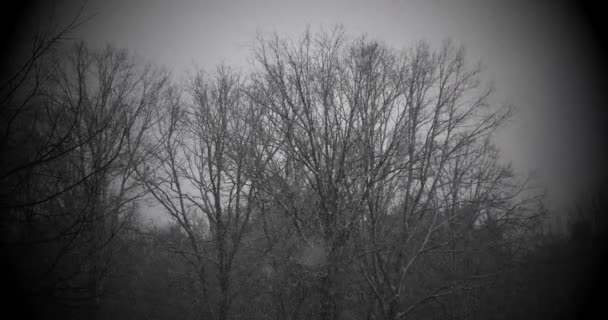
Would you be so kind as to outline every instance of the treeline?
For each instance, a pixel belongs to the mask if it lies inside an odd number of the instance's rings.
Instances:
[[[492,134],[511,118],[512,109],[491,103],[491,88],[480,80],[481,66],[468,63],[463,50],[448,42],[436,49],[423,42],[411,49],[396,50],[366,37],[347,37],[340,28],[328,33],[304,33],[298,40],[259,37],[252,52],[254,62],[247,74],[222,65],[210,73],[198,69],[186,84],[175,84],[165,70],[139,62],[127,52],[113,48],[91,49],[84,43],[63,41],[78,23],[77,19],[65,29],[36,37],[31,53],[9,69],[1,84],[1,239],[6,300],[16,314],[38,318],[173,319],[516,319],[558,315],[574,310],[577,291],[571,276],[578,270],[589,232],[573,233],[575,242],[551,238],[538,232],[541,198],[529,190],[526,179],[515,175],[492,142]],[[168,225],[151,229],[143,223],[151,207],[160,207],[171,219]]]

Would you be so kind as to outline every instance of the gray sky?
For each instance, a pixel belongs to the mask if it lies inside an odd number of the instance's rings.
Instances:
[[[396,48],[407,47],[422,39],[436,45],[448,37],[465,46],[470,61],[481,60],[486,67],[485,75],[496,87],[496,102],[514,104],[519,112],[512,124],[496,138],[506,160],[512,161],[515,169],[524,173],[536,169],[541,184],[548,187],[550,207],[565,207],[578,191],[589,185],[603,164],[596,151],[603,139],[597,139],[596,119],[587,112],[594,102],[592,76],[596,65],[589,54],[592,38],[586,34],[585,23],[570,7],[557,5],[554,1],[533,1],[434,0],[427,1],[415,0],[340,1],[320,0],[279,1],[211,0],[206,1],[184,0],[167,1],[153,0],[89,0],[87,13],[97,13],[96,17],[79,31],[79,35],[96,47],[108,43],[132,50],[144,58],[167,67],[179,76],[196,65],[209,69],[222,62],[239,67],[246,66],[250,46],[258,32],[269,33],[276,31],[285,36],[298,36],[309,26],[314,29],[342,24],[350,35],[366,34]],[[75,5],[65,5],[59,10],[61,15],[69,16]]]

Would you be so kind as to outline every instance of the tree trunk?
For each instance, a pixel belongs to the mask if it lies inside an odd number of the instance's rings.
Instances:
[[[321,278],[321,284],[320,295],[321,301],[320,314],[319,319],[324,320],[335,320],[339,319],[338,310],[334,293],[334,283],[332,280],[333,267],[329,266],[328,270],[326,275]]]

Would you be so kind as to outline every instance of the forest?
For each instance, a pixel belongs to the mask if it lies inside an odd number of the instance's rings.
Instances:
[[[177,82],[168,70],[145,62],[126,50],[113,47],[94,48],[69,36],[83,22],[78,18],[61,29],[36,35],[29,51],[5,65],[0,84],[0,238],[4,313],[23,319],[373,319],[567,319],[600,309],[594,299],[603,295],[605,278],[600,260],[605,255],[605,189],[580,200],[564,223],[564,232],[547,227],[543,193],[533,187],[533,178],[519,175],[502,158],[493,136],[513,117],[514,108],[493,101],[493,88],[483,80],[483,66],[466,59],[465,49],[447,41],[437,48],[424,42],[401,50],[365,36],[351,36],[339,27],[325,32],[306,31],[294,39],[263,33],[256,40],[247,72],[223,64],[212,70],[194,70],[186,82]],[[165,217],[166,223],[148,224],[152,211]]]

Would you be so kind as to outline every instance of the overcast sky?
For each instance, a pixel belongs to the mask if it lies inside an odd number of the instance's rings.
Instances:
[[[309,26],[314,30],[342,24],[349,35],[366,34],[396,48],[407,47],[422,39],[435,45],[448,38],[465,46],[470,61],[481,60],[486,67],[485,75],[496,87],[495,102],[514,104],[519,111],[515,121],[496,138],[504,156],[520,172],[537,171],[541,184],[548,187],[550,207],[567,206],[574,195],[590,184],[603,164],[598,150],[604,138],[598,138],[599,120],[587,111],[597,101],[593,95],[597,87],[592,81],[597,66],[591,55],[593,40],[577,11],[553,1],[532,1],[434,0],[428,1],[414,0],[338,1],[320,0],[281,1],[277,0],[255,1],[236,0],[212,1],[178,0],[171,1],[149,0],[89,0],[86,9],[86,14],[95,13],[95,17],[77,33],[95,47],[108,43],[134,51],[142,57],[171,69],[175,75],[181,76],[195,64],[210,70],[221,62],[238,67],[245,66],[250,55],[250,47],[258,32],[265,33],[277,32],[287,36],[298,36]],[[59,16],[69,16],[79,1],[72,0],[72,4],[57,5]]]

